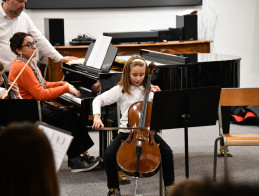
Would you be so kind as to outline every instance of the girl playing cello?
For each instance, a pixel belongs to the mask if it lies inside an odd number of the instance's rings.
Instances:
[[[148,68],[145,59],[139,56],[133,56],[129,58],[124,67],[122,76],[121,80],[118,85],[98,96],[94,99],[93,104],[93,110],[94,120],[92,128],[94,129],[103,128],[104,126],[101,120],[101,107],[103,106],[110,105],[117,102],[120,108],[121,112],[120,127],[127,127],[128,121],[128,110],[131,105],[139,101],[143,101],[143,97],[145,93],[146,83],[147,85]],[[127,139],[129,135],[130,130],[119,130],[119,134],[114,139],[110,146],[106,150],[104,156],[104,163],[106,171],[107,179],[107,184],[109,189],[108,196],[114,196],[112,195],[120,196],[118,174],[117,169],[116,158],[116,154],[121,144],[121,141]],[[159,143],[159,146],[161,155],[163,172],[163,178],[165,187],[169,188],[174,182],[174,175],[173,156],[171,148],[167,144],[158,134],[155,134],[155,142]],[[152,86],[149,98],[149,102],[153,100],[153,96],[155,91],[160,91],[160,88],[157,86]]]

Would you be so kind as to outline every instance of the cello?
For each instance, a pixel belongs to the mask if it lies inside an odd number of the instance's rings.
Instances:
[[[150,69],[149,74],[145,91],[144,100],[136,103],[132,104],[128,111],[128,124],[130,128],[132,128],[129,136],[127,140],[123,141],[119,148],[116,156],[119,167],[127,174],[131,176],[140,177],[147,177],[155,175],[159,169],[161,161],[159,146],[154,140],[154,136],[155,132],[150,129],[150,124],[152,108],[152,103],[148,101],[151,81],[155,64],[153,62],[149,64]]]

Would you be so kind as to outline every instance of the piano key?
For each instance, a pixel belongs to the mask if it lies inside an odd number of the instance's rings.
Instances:
[[[61,94],[60,98],[67,99],[80,105],[81,105],[81,103],[82,99],[78,97],[68,93],[66,93],[62,95]]]

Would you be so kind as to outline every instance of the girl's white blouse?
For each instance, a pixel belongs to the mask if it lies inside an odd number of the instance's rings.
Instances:
[[[115,86],[111,89],[99,95],[93,100],[93,105],[92,103],[93,109],[93,115],[97,114],[101,114],[101,107],[108,105],[110,105],[116,102],[117,102],[118,105],[120,109],[121,115],[120,123],[120,127],[127,127],[128,121],[128,110],[130,106],[136,102],[141,101],[143,101],[145,90],[143,86],[130,86],[130,91],[132,95],[127,94],[129,93],[122,93],[122,86],[118,85],[116,86]],[[150,92],[149,95],[149,101],[153,100],[154,93]],[[119,130],[119,132],[124,132],[128,134],[129,130]]]

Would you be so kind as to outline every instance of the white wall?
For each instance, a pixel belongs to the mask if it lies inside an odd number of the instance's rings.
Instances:
[[[198,10],[199,20],[199,39],[208,40],[213,40],[213,44],[211,44],[211,53],[229,54],[241,57],[241,87],[252,87],[259,86],[259,54],[257,54],[259,50],[259,24],[257,20],[259,17],[259,4],[257,0],[204,0],[202,6],[190,7],[143,8],[123,9],[104,9],[50,10],[25,10],[31,17],[37,27],[44,33],[44,18],[64,18],[65,28],[65,43],[68,43],[71,39],[76,37],[80,33],[89,33],[96,37],[100,35],[104,32],[129,31],[142,31],[154,29],[163,29],[176,26],[176,19],[175,15],[187,9]]]

